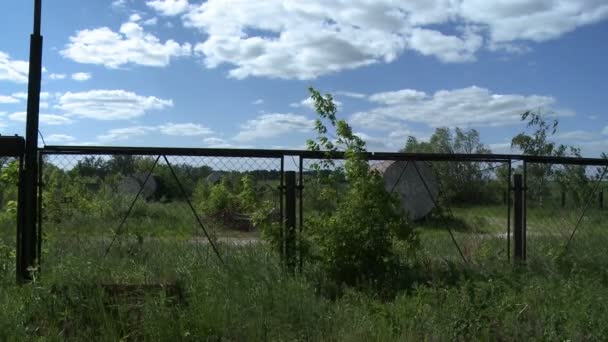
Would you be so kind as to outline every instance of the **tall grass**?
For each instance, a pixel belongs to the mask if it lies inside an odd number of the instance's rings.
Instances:
[[[7,269],[2,273],[0,301],[0,341],[54,341],[110,340],[185,341],[225,340],[232,341],[378,341],[479,339],[488,340],[558,339],[595,340],[608,336],[607,316],[608,308],[608,269],[602,267],[592,271],[576,264],[556,261],[551,268],[534,269],[533,265],[521,268],[490,260],[481,267],[444,261],[422,255],[414,262],[407,286],[402,287],[393,298],[380,298],[371,293],[346,289],[341,296],[332,299],[322,295],[314,268],[309,267],[303,275],[288,275],[276,257],[262,245],[243,247],[221,246],[224,263],[220,263],[206,246],[184,242],[150,241],[135,249],[127,243],[118,246],[103,259],[98,240],[91,240],[89,244],[49,245],[41,278],[31,284],[21,287],[14,284],[14,269]],[[120,296],[107,291],[107,284],[122,285],[162,284],[180,287],[182,294],[176,297],[158,287],[129,296]],[[11,264],[10,255],[2,254],[2,263]],[[63,253],[50,254],[53,249],[62,249]]]
[[[177,202],[156,210],[155,219],[146,221],[146,211],[129,219],[126,232],[143,227],[158,232],[141,239],[129,234],[121,235],[106,256],[105,252],[113,235],[114,222],[75,220],[55,226],[47,222],[40,277],[26,286],[16,286],[14,279],[14,232],[5,228],[0,235],[0,341],[117,341],[122,340],[155,341],[362,341],[445,340],[600,340],[608,336],[608,260],[604,253],[605,213],[591,211],[569,249],[564,249],[566,240],[559,234],[531,234],[528,239],[529,259],[527,265],[511,265],[506,258],[506,241],[497,219],[505,216],[504,207],[478,208],[454,208],[455,221],[430,221],[417,226],[422,248],[415,260],[403,257],[404,268],[383,294],[326,283],[323,273],[311,264],[306,265],[302,274],[291,275],[284,270],[277,256],[263,244],[237,246],[220,243],[221,263],[207,244],[191,239],[190,229],[197,229]],[[549,211],[535,210],[530,213],[531,226],[558,219]],[[444,224],[452,224],[454,235],[467,260],[463,264]]]

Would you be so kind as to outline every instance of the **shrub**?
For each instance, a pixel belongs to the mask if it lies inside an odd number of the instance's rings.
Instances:
[[[385,190],[384,183],[379,173],[370,168],[366,155],[366,144],[361,138],[354,134],[347,122],[336,118],[336,107],[330,94],[323,96],[317,91],[309,88],[319,117],[316,121],[316,130],[318,134],[316,141],[308,140],[309,150],[334,152],[341,150],[345,152],[345,164],[333,172],[346,178],[346,187],[333,211],[320,212],[317,217],[311,220],[312,225],[306,228],[308,243],[312,248],[308,257],[317,261],[330,279],[338,284],[378,287],[388,281],[388,277],[398,264],[398,259],[394,244],[396,239],[404,240],[412,252],[416,241],[412,226],[408,224],[405,213],[399,207],[397,198]],[[316,170],[328,169],[334,166],[328,158],[313,166]],[[328,128],[325,123],[335,130],[336,139],[332,142],[328,137]],[[326,178],[325,186],[336,189],[330,180],[338,180],[341,176]]]

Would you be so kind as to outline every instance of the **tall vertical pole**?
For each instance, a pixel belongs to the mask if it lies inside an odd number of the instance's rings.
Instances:
[[[25,160],[24,170],[21,176],[20,188],[23,204],[20,208],[19,218],[21,221],[18,241],[22,244],[18,249],[21,254],[18,258],[17,273],[17,281],[28,281],[32,279],[31,269],[36,268],[38,255],[37,244],[37,206],[38,148],[37,144],[39,125],[39,110],[42,67],[42,55],[43,39],[41,35],[41,0],[34,0],[34,31],[30,38],[29,72],[27,110]]]
[[[510,158],[508,164],[507,199],[507,260],[509,261],[511,258],[511,248],[510,244],[511,238],[511,208],[512,202],[511,204],[512,182],[512,161]]]
[[[525,261],[525,243],[524,212],[525,201],[524,200],[524,187],[522,177],[520,174],[516,174],[513,179],[514,185],[514,209],[513,228],[514,250],[514,261],[519,262]]]
[[[301,274],[303,267],[304,252],[303,241],[303,224],[304,220],[303,215],[304,215],[303,210],[303,192],[304,188],[303,167],[303,158],[300,154],[299,159],[299,200],[298,204],[299,208],[299,232],[298,236],[299,246],[299,270]]]
[[[282,156],[280,162],[280,179],[279,192],[280,202],[279,200],[280,206],[280,231],[279,229],[280,234],[279,238],[281,243],[279,253],[282,262],[284,262],[285,252],[285,243],[284,234],[285,220],[284,205],[285,197],[284,199],[285,190],[284,181],[285,175],[284,164],[284,160],[285,156]]]
[[[524,160],[523,163],[523,221],[523,260],[525,261],[527,257],[527,227],[528,195],[528,164],[526,160]]]
[[[296,171],[287,171],[285,174],[285,230],[284,234],[285,242],[285,260],[287,268],[291,273],[295,270],[296,262],[296,186]]]

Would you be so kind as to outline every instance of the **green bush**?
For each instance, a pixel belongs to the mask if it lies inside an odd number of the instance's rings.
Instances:
[[[338,176],[330,177],[323,185],[329,188],[328,192],[337,187],[336,181],[343,175],[346,182],[344,194],[336,205],[335,210],[320,212],[316,218],[312,218],[306,230],[308,243],[311,248],[308,257],[319,263],[320,267],[335,284],[379,288],[386,284],[399,264],[394,242],[398,240],[406,241],[406,245],[413,253],[416,239],[412,226],[407,221],[406,215],[399,207],[397,198],[385,190],[384,183],[380,175],[376,170],[372,170],[366,157],[366,146],[364,141],[353,133],[351,127],[343,120],[336,120],[336,107],[330,94],[323,96],[311,87],[310,92],[319,116],[316,122],[317,141],[308,141],[309,149],[317,151],[324,150],[330,153],[340,150],[345,151],[345,162],[343,167],[333,171]],[[312,167],[319,170],[335,167],[329,158]],[[328,122],[337,137],[334,142],[328,138],[328,128],[324,122]]]

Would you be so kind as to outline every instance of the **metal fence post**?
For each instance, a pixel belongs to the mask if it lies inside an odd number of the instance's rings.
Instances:
[[[522,175],[518,174],[514,176],[514,199],[513,222],[514,256],[514,261],[525,261],[526,256],[525,251],[525,239],[526,241],[524,214],[525,208],[523,179]]]
[[[298,253],[299,263],[299,271],[302,272],[303,266],[304,255],[303,236],[303,228],[304,224],[303,223],[304,219],[303,197],[304,186],[303,165],[303,158],[301,155],[299,158],[299,202],[298,200],[299,217],[298,245],[299,255]]]
[[[296,264],[296,171],[289,171],[285,173],[285,229],[284,233],[285,241],[285,259],[286,265],[289,271],[294,271]]]
[[[280,210],[279,214],[281,222],[280,223],[279,236],[280,246],[279,250],[279,254],[281,261],[285,262],[285,237],[284,233],[285,221],[285,212],[284,208],[285,204],[284,205],[285,199],[285,180],[284,161],[285,157],[283,155],[280,160],[280,173],[279,196],[280,200],[279,202],[280,206]]]
[[[20,283],[33,280],[33,272],[37,267],[38,254],[37,245],[38,234],[37,229],[37,202],[38,156],[39,112],[42,66],[43,39],[40,33],[41,21],[41,0],[35,0],[34,5],[34,31],[30,38],[30,47],[27,106],[26,131],[26,141],[24,161],[24,167],[21,176],[19,189],[20,193],[19,200],[23,202],[19,207],[21,211],[18,216],[20,221],[20,236],[18,240],[21,245],[18,249],[19,253],[17,269],[17,278]]]
[[[507,186],[507,225],[507,261],[510,261],[511,257],[511,222],[512,200],[511,194],[512,192],[512,160],[508,160],[508,172],[507,179],[508,177]]]

